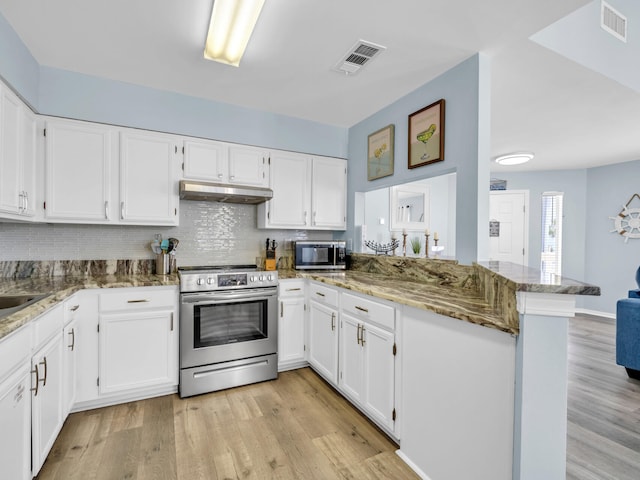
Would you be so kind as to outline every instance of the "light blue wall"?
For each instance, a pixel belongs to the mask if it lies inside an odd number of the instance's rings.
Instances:
[[[635,273],[640,265],[640,239],[630,239],[625,244],[624,237],[610,231],[615,230],[613,220],[609,218],[617,215],[633,194],[640,193],[640,160],[589,169],[587,173],[587,185],[588,195],[585,209],[588,219],[585,232],[586,246],[586,259],[585,280],[601,287],[602,293],[601,297],[585,297],[585,307],[592,310],[615,313],[616,301],[621,298],[626,298],[628,290],[636,288]],[[640,201],[636,198],[629,207],[640,208]]]
[[[16,33],[3,16],[0,13],[0,76],[7,84],[11,85],[24,100],[32,106],[32,108],[37,109],[37,105],[39,74],[39,66],[37,62],[22,42]]]
[[[456,257],[463,263],[468,264],[483,256],[484,242],[488,252],[488,222],[478,223],[478,218],[488,218],[489,155],[488,150],[489,122],[488,100],[490,96],[488,77],[489,67],[487,58],[481,55],[475,55],[423,86],[349,129],[348,222],[347,238],[355,238],[354,217],[355,205],[354,192],[363,192],[457,171],[456,224]],[[445,138],[445,161],[410,170],[407,165],[407,141],[408,115],[442,98],[446,99]],[[367,136],[390,123],[395,125],[394,175],[371,181],[367,181]],[[487,240],[483,237],[485,229]]]
[[[39,98],[39,113],[78,119],[240,143],[345,158],[347,154],[347,129],[296,118],[245,108],[185,95],[173,93],[47,67],[41,67]]]
[[[529,221],[529,252],[528,259],[530,267],[539,268],[541,255],[541,200],[543,192],[555,191],[564,193],[563,202],[563,228],[562,275],[585,282],[585,235],[587,216],[586,206],[587,190],[587,170],[575,170],[511,173],[495,173],[493,177],[506,180],[508,190],[529,190],[530,194]]]

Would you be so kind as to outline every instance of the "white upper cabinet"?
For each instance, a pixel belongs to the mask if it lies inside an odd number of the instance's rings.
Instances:
[[[120,133],[120,205],[119,218],[122,223],[161,225],[178,225],[178,199],[176,161],[177,146],[173,137],[162,134],[125,130]]]
[[[45,217],[46,221],[73,223],[116,223],[146,225],[178,225],[178,190],[177,185],[179,163],[176,158],[177,147],[173,137],[169,135],[118,128],[93,123],[49,118],[46,123],[45,136],[45,182],[46,188]]]
[[[312,157],[308,155],[288,152],[271,152],[270,163],[270,186],[273,191],[273,199],[258,206],[258,228],[269,228],[324,230],[346,230],[346,173],[347,163],[344,159],[325,157]]]
[[[346,200],[347,178],[347,161],[342,159],[325,157],[313,157],[313,163],[311,197],[312,216],[311,221],[311,229],[323,229],[346,230]]]
[[[71,223],[103,223],[112,220],[112,205],[110,189],[111,181],[110,175],[111,167],[114,163],[114,150],[115,132],[113,128],[97,124],[56,119],[46,121],[45,139],[45,168],[46,188],[45,219],[50,220],[67,221]]]
[[[35,117],[26,105],[8,88],[0,83],[0,213],[9,214],[8,218],[34,215],[36,198],[35,189]]]
[[[261,187],[268,187],[268,177],[266,173],[267,162],[269,157],[269,152],[261,148],[246,146],[231,146],[229,149],[229,170],[228,183],[233,184]]]
[[[269,152],[261,148],[248,146],[236,145],[211,140],[187,139],[184,143],[184,157],[183,178],[227,184],[261,187],[268,187],[267,165]]]
[[[258,205],[258,214],[259,228],[308,228],[311,206],[309,191],[311,182],[311,164],[309,156],[295,153],[283,152],[272,152],[270,160],[270,186],[273,191],[273,198],[264,204]]]
[[[184,141],[184,169],[183,177],[187,179],[225,183],[228,181],[229,162],[228,145],[224,143],[206,140],[190,139]]]

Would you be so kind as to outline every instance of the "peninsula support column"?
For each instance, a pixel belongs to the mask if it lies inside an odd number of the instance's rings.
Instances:
[[[568,318],[575,316],[575,295],[526,292],[516,292],[520,324],[520,330],[516,343],[516,379],[515,392],[513,480],[564,480],[566,476],[567,398],[567,370]]]

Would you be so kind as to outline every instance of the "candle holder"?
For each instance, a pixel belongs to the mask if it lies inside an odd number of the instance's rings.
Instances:
[[[430,235],[429,234],[425,234],[425,258],[429,258],[429,239]]]
[[[407,233],[402,233],[403,239],[403,256],[406,256],[406,247]]]

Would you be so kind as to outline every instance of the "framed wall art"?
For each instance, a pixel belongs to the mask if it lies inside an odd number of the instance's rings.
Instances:
[[[373,133],[368,136],[367,170],[369,181],[394,174],[394,125],[391,124]]]
[[[409,115],[408,136],[408,169],[415,168],[444,160],[444,138],[445,116],[445,100],[441,99]]]

